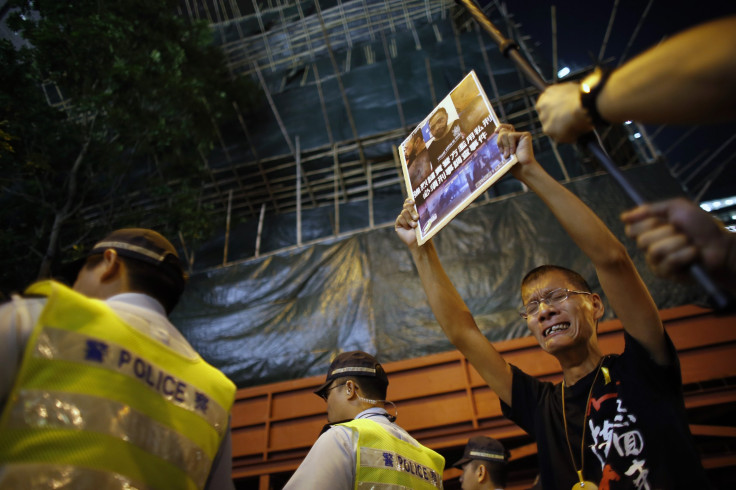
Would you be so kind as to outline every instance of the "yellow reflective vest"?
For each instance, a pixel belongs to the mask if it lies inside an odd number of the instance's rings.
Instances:
[[[339,425],[351,428],[358,434],[358,450],[356,456],[356,476],[355,489],[389,490],[410,489],[423,489],[430,490],[443,488],[442,480],[445,460],[443,456],[424,446],[417,446],[395,437],[378,423],[369,419],[356,419]]]
[[[204,487],[214,458],[227,429],[229,413],[234,400],[235,386],[226,376],[197,356],[188,358],[128,325],[103,301],[88,298],[58,283],[47,281],[32,285],[26,292],[48,296],[47,302],[30,336],[16,380],[0,418],[0,489],[32,488],[167,489],[200,489]]]

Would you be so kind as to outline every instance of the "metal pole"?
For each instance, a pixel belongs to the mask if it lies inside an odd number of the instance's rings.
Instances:
[[[559,67],[558,68],[557,37],[556,5],[552,5],[551,8],[552,47],[553,69],[553,82],[557,84]]]
[[[598,62],[601,62],[603,60],[603,56],[608,42],[616,14],[619,2],[619,0],[615,0],[614,4],[612,8],[612,11],[609,17],[609,22],[604,37],[598,57]]]

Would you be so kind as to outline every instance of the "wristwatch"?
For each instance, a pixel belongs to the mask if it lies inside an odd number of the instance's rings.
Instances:
[[[585,77],[580,83],[580,97],[581,105],[587,112],[595,126],[602,126],[611,125],[600,114],[597,108],[596,102],[599,94],[602,90],[611,74],[612,70],[606,68],[596,67],[594,71]]]

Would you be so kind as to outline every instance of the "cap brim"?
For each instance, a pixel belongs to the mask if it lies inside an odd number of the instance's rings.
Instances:
[[[323,384],[313,391],[313,393],[322,398],[325,391],[328,387],[332,381],[333,380],[328,380]]]
[[[465,464],[471,461],[472,461],[472,459],[468,457],[464,457],[462,458],[452,465],[452,467],[459,468],[463,466]]]

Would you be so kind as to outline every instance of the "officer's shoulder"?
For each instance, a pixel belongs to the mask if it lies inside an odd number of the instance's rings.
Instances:
[[[47,299],[47,296],[39,294],[29,293],[12,293],[9,297],[4,295],[0,301],[0,308],[5,309],[12,309],[19,306],[19,302],[28,304],[29,305],[37,305],[35,304],[44,305]]]

